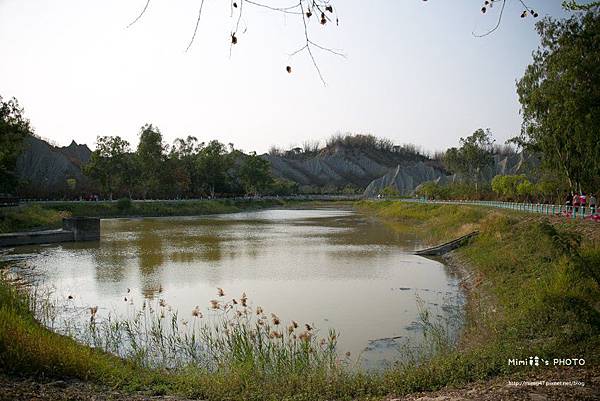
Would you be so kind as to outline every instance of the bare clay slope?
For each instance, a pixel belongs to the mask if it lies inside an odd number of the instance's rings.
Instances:
[[[59,147],[51,145],[43,140],[33,136],[28,136],[25,140],[24,149],[17,161],[17,173],[20,181],[24,184],[25,188],[34,188],[36,193],[45,193],[49,194],[62,192],[68,188],[67,179],[74,179],[79,187],[84,187],[89,181],[81,171],[81,167],[90,160],[91,150],[85,145],[79,145],[74,141],[67,147]]]
[[[262,156],[270,162],[273,174],[281,178],[297,182],[301,185],[321,187],[329,186],[342,187],[349,185],[359,188],[365,188],[373,181],[399,169],[405,178],[399,189],[403,191],[413,190],[421,182],[438,178],[445,175],[442,166],[437,162],[429,159],[422,155],[403,151],[397,147],[391,151],[387,151],[371,148],[350,147],[339,144],[332,147],[327,147],[311,154],[289,151],[282,155],[266,154]]]

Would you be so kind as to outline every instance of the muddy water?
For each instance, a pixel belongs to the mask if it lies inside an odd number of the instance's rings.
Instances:
[[[396,233],[372,218],[347,210],[273,210],[213,216],[102,220],[102,240],[94,243],[76,243],[39,247],[21,247],[14,251],[35,255],[20,262],[22,268],[35,270],[54,291],[54,297],[59,300],[73,296],[72,302],[81,307],[99,305],[99,315],[125,312],[132,300],[139,305],[142,301],[163,299],[183,316],[190,314],[195,305],[208,306],[208,302],[216,297],[216,287],[224,288],[226,298],[239,297],[244,291],[253,305],[259,305],[269,312],[276,312],[285,323],[291,319],[312,324],[326,334],[328,328],[335,328],[340,334],[338,351],[342,353],[349,351],[367,367],[380,367],[400,358],[399,346],[406,338],[415,344],[422,337],[418,322],[418,302],[426,306],[433,314],[442,316],[461,303],[457,280],[438,262],[412,255],[411,251],[422,247],[417,238]]]

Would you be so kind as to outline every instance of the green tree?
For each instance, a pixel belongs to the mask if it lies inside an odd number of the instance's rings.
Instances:
[[[273,195],[281,195],[283,196],[297,194],[299,191],[299,183],[279,178],[275,178],[270,188],[269,193]]]
[[[109,197],[112,201],[114,192],[125,180],[125,174],[127,170],[127,161],[130,150],[130,145],[127,141],[118,136],[97,136],[97,143],[95,151],[91,153],[90,161],[85,165],[83,170],[85,174],[99,182],[103,190]]]
[[[15,172],[16,163],[17,159],[23,148],[23,140],[31,131],[29,120],[24,117],[24,111],[19,105],[18,101],[14,98],[5,102],[0,95],[0,192],[11,192],[15,190],[18,182]]]
[[[253,152],[244,158],[239,170],[239,177],[242,185],[246,193],[257,195],[265,193],[273,183],[273,179],[270,172],[270,163],[266,160],[256,155],[256,152]]]
[[[140,167],[136,155],[130,152],[124,155],[122,162],[120,177],[120,181],[121,187],[130,199],[132,199],[134,193],[139,186]]]
[[[517,188],[522,182],[528,181],[524,175],[497,175],[492,179],[491,186],[492,190],[500,197],[504,199],[512,200],[517,198],[519,194]]]
[[[342,189],[342,193],[346,195],[353,195],[358,194],[362,192],[360,188],[352,184],[348,184]]]
[[[391,185],[387,185],[381,192],[382,196],[387,197],[392,197],[399,196],[400,194],[396,186]]]
[[[233,165],[232,159],[228,153],[225,145],[216,140],[212,140],[199,152],[196,163],[199,176],[201,181],[208,191],[211,197],[214,197],[216,192],[220,192],[225,190],[229,183],[228,171]]]
[[[430,199],[434,199],[438,198],[441,193],[441,186],[437,183],[433,181],[428,181],[421,184],[415,189],[415,193],[420,196]]]
[[[552,177],[548,178],[544,178],[535,184],[535,191],[538,196],[545,202],[549,201],[551,202],[555,201],[562,204],[561,194],[564,194],[567,190],[564,185],[564,180],[562,183],[558,180]]]
[[[530,182],[529,180],[525,179],[518,184],[516,188],[517,194],[520,196],[525,200],[529,200],[529,198],[535,194],[535,185]]]
[[[586,3],[581,3],[574,0],[566,0],[562,2],[562,5],[564,9],[574,11],[591,10],[596,7],[600,7],[600,1],[594,1]]]
[[[162,135],[159,129],[151,124],[146,124],[140,130],[140,140],[136,152],[136,157],[139,169],[139,183],[144,200],[150,194],[158,195],[160,187],[161,169],[164,159],[165,146],[162,141]]]
[[[444,156],[444,163],[449,170],[462,176],[469,182],[475,183],[476,192],[478,189],[478,183],[480,182],[482,170],[493,163],[492,151],[493,141],[490,130],[477,129],[471,136],[464,138],[460,138],[460,148],[453,147],[447,150]]]
[[[524,75],[517,85],[517,92],[522,106],[523,122],[519,142],[525,146],[543,152],[544,166],[566,177],[570,188],[576,190],[589,189],[600,174],[600,142],[598,138],[600,126],[600,13],[597,9],[563,20],[545,19],[537,23],[536,27],[541,39],[541,45],[533,55],[533,63],[528,66]]]
[[[197,166],[197,160],[199,152],[204,146],[203,142],[199,143],[197,138],[193,136],[189,136],[185,139],[177,138],[174,142],[169,155],[169,160],[171,161],[174,183],[177,193],[181,195],[190,195],[198,192],[201,187],[201,178]]]

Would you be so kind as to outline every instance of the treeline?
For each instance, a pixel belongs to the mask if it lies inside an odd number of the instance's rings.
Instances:
[[[274,146],[269,149],[269,155],[294,159],[312,157],[322,152],[333,152],[339,148],[343,148],[353,150],[400,154],[407,160],[424,160],[430,157],[420,148],[413,144],[396,145],[391,139],[385,138],[379,138],[373,135],[369,134],[337,133],[327,138],[323,147],[320,141],[308,140],[303,142],[301,146],[294,146],[287,150]]]
[[[430,199],[449,200],[498,200],[516,202],[547,203],[561,204],[565,194],[569,193],[567,185],[563,182],[550,179],[543,179],[536,181],[532,181],[524,175],[496,175],[489,184],[488,182],[477,188],[472,183],[464,182],[456,182],[443,185],[435,182],[428,182],[421,185],[416,189],[416,194]]]
[[[488,196],[508,200],[528,200],[543,201],[560,200],[568,193],[597,193],[600,189],[600,142],[598,138],[600,127],[600,44],[597,39],[600,35],[600,9],[594,8],[583,14],[560,20],[545,18],[536,24],[541,43],[524,75],[517,83],[517,88],[523,119],[521,134],[509,141],[526,150],[540,155],[542,170],[536,175],[495,177],[489,185],[481,175],[491,163],[495,149],[510,152],[510,148],[495,148],[489,131],[479,130],[469,137],[460,139],[460,147],[449,149],[439,156],[449,171],[458,174],[461,182],[443,186],[432,182],[421,186],[417,192],[425,196],[440,198],[484,198]]]
[[[494,175],[495,165],[495,158],[505,158],[518,154],[512,145],[496,145],[490,130],[477,129],[471,136],[460,139],[460,146],[450,148],[437,156],[447,170],[455,175],[451,181],[446,183],[432,182],[427,182],[416,187],[416,194],[431,199],[465,199],[474,200],[478,199],[493,200],[537,202],[545,203],[559,202],[570,189],[567,180],[557,171],[527,165],[527,174],[507,175]]]
[[[96,150],[92,153],[90,161],[83,168],[84,173],[97,183],[104,197],[111,199],[118,197],[139,198],[188,198],[245,195],[288,195],[298,192],[297,184],[271,176],[269,162],[254,153],[246,154],[235,148],[233,144],[226,145],[216,140],[201,142],[194,136],[176,139],[171,146],[165,144],[160,130],[151,124],[146,124],[140,129],[138,148],[133,151],[127,141],[117,136],[98,136]]]
[[[18,178],[15,172],[15,167],[18,156],[22,150],[23,139],[32,131],[29,120],[24,117],[23,110],[16,99],[10,99],[5,101],[0,94],[0,194],[11,193],[18,184]]]

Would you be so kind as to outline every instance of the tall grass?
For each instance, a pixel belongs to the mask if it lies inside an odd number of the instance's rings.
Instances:
[[[240,298],[227,301],[212,300],[210,307],[204,310],[197,306],[184,317],[164,300],[158,300],[153,304],[149,301],[144,301],[140,308],[131,310],[129,316],[120,317],[112,312],[103,317],[96,307],[85,309],[48,303],[48,297],[43,297],[34,302],[32,309],[37,311],[41,323],[62,334],[70,336],[91,347],[101,349],[131,361],[144,368],[176,369],[193,368],[210,372],[227,371],[240,369],[260,372],[266,375],[305,374],[310,371],[321,370],[325,373],[340,368],[343,362],[336,355],[337,333],[332,330],[325,336],[320,336],[318,330],[308,323],[284,322],[274,313],[267,314],[260,306],[253,308],[244,293]]]
[[[0,370],[56,377],[78,377],[129,390],[142,390],[151,394],[177,394],[214,400],[253,399],[288,399],[309,400],[358,399],[387,395],[390,391],[383,374],[367,373],[356,369],[350,356],[337,354],[336,347],[339,334],[334,331],[322,333],[310,324],[291,321],[284,322],[275,314],[266,312],[259,306],[254,307],[243,293],[239,298],[226,301],[224,296],[210,302],[210,308],[196,307],[184,315],[172,309],[166,301],[144,302],[139,309],[122,318],[98,308],[78,308],[53,301],[50,293],[40,289],[21,295],[0,281],[0,299],[4,300],[0,313],[6,326],[0,325],[0,353]],[[450,352],[453,340],[444,326],[432,317],[422,303],[421,310],[424,343],[404,345],[405,365],[396,367],[396,371],[410,370],[412,363],[423,365],[437,352]],[[32,310],[36,315],[42,325],[35,322]],[[25,332],[34,333],[30,338]]]
[[[411,231],[419,234],[420,238],[427,242],[434,243],[453,239],[471,232],[478,228],[479,222],[490,212],[484,208],[475,206],[455,205],[447,205],[421,204],[398,201],[361,201],[356,203],[357,208],[368,213],[374,213],[395,230],[402,231]]]

